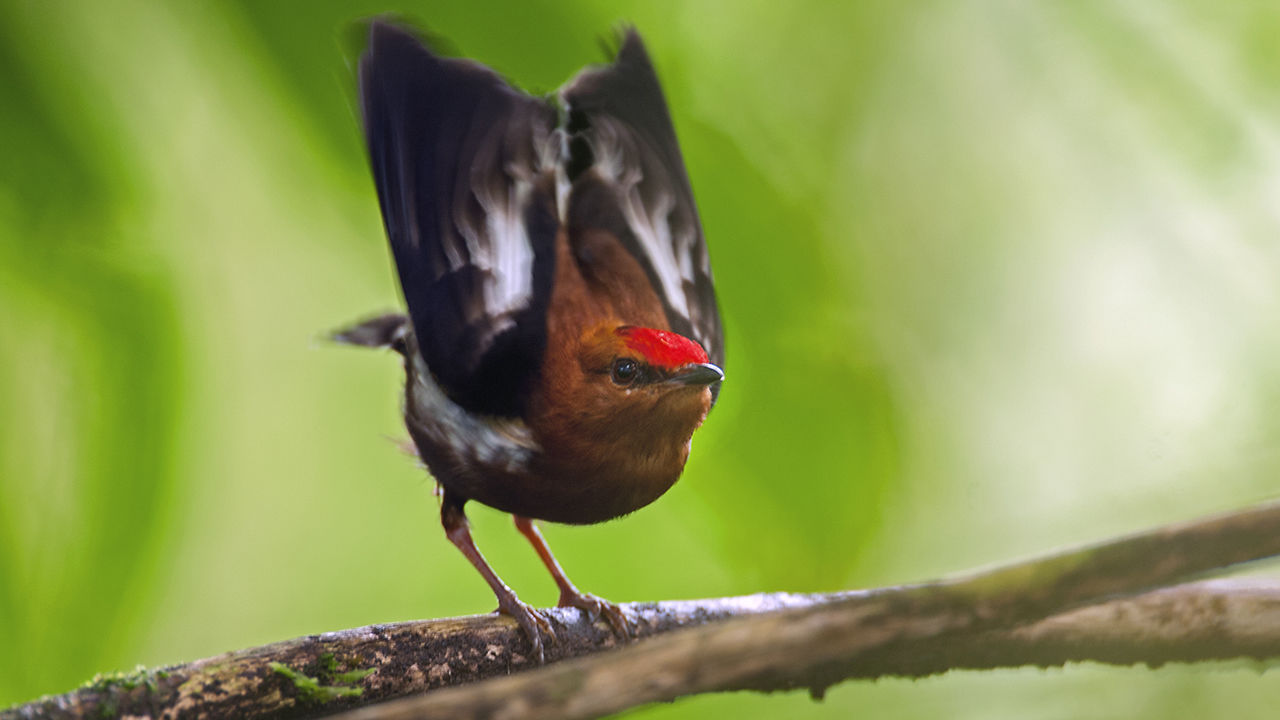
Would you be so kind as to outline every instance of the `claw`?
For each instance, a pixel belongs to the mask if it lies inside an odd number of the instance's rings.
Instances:
[[[633,638],[633,627],[624,610],[618,605],[592,594],[579,591],[574,588],[570,591],[562,591],[558,604],[559,607],[573,607],[581,609],[587,614],[589,621],[593,624],[603,615],[612,628],[615,634],[625,641]]]
[[[498,612],[504,613],[516,620],[530,641],[531,647],[531,654],[538,664],[545,664],[544,644],[543,640],[545,636],[548,643],[555,643],[557,638],[548,618],[541,612],[535,608],[519,600],[513,594],[506,596],[500,596]]]

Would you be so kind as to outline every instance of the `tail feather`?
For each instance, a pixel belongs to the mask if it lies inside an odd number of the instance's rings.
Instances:
[[[407,316],[397,313],[392,313],[369,318],[347,327],[335,331],[329,336],[333,341],[345,344],[374,348],[389,347],[403,354],[405,346],[404,337],[410,326]]]

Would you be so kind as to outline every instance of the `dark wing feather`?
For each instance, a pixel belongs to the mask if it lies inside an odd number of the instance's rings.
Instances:
[[[570,154],[566,162],[567,174],[575,183],[567,212],[571,224],[585,212],[599,215],[600,211],[573,206],[577,197],[600,197],[588,189],[601,183],[611,187],[626,225],[615,233],[646,270],[662,302],[672,330],[700,342],[715,364],[724,365],[724,342],[707,250],[691,189],[665,100],[653,67],[637,32],[628,30],[612,65],[584,70],[559,92],[567,112]],[[620,223],[602,220],[602,224],[614,226]]]
[[[472,411],[503,416],[519,415],[546,345],[545,317],[554,267],[554,238],[558,228],[553,174],[559,155],[554,107],[513,89],[493,71],[469,61],[437,57],[405,30],[377,21],[371,26],[370,43],[360,62],[360,86],[368,148],[384,220],[420,350],[437,381],[455,401]]]

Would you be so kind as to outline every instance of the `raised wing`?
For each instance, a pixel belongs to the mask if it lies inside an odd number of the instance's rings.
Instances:
[[[367,142],[384,221],[420,350],[437,381],[453,399],[467,409],[485,414],[517,416],[536,374],[546,343],[545,317],[554,267],[554,240],[558,225],[553,177],[560,150],[556,132],[557,112],[547,103],[514,90],[498,75],[477,63],[435,56],[415,37],[395,26],[374,22],[368,48],[360,61],[360,85]]]
[[[724,365],[723,333],[714,292],[710,263],[692,193],[669,113],[655,72],[639,35],[632,29],[627,31],[612,65],[584,70],[559,92],[566,109],[570,151],[566,163],[568,177],[575,182],[575,196],[580,185],[599,182],[611,187],[627,226],[615,234],[646,270],[662,302],[672,330],[700,342],[713,364]],[[575,207],[572,195],[567,210],[570,226],[587,208]]]

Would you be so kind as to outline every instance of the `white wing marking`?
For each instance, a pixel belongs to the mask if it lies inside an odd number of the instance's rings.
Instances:
[[[687,319],[692,319],[684,288],[685,282],[694,280],[692,251],[696,242],[696,235],[687,229],[673,238],[671,220],[676,200],[670,192],[661,191],[647,209],[641,194],[641,183],[644,179],[640,158],[636,156],[636,148],[624,147],[621,134],[612,122],[597,118],[592,149],[596,161],[595,166],[602,177],[615,185],[622,200],[622,210],[629,225],[652,264],[666,298],[672,309]]]
[[[485,416],[470,412],[457,405],[441,389],[428,369],[420,353],[414,353],[411,360],[415,365],[414,382],[410,390],[410,401],[416,410],[411,414],[406,413],[406,419],[431,436],[434,441],[459,455],[483,466],[514,472],[527,468],[540,447],[527,425],[518,418],[508,419]]]
[[[514,326],[512,315],[528,306],[533,293],[533,274],[534,252],[525,222],[525,213],[537,178],[557,165],[559,136],[535,126],[532,138],[533,168],[526,163],[530,158],[519,155],[499,169],[505,176],[506,182],[495,182],[493,175],[498,153],[509,149],[501,139],[487,144],[487,152],[474,158],[469,177],[470,195],[461,192],[452,213],[456,234],[463,244],[445,241],[443,245],[450,270],[457,271],[469,264],[482,271],[481,306],[468,309],[490,319],[481,345]],[[472,196],[479,205],[484,219],[482,227],[478,227],[470,219],[465,207]],[[467,317],[468,322],[475,323],[483,318]]]

